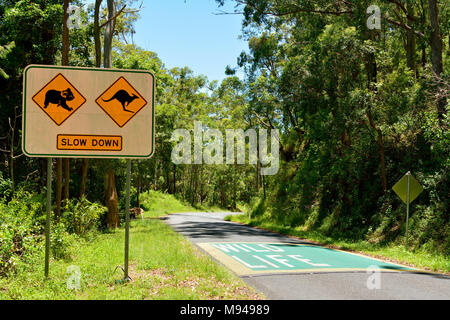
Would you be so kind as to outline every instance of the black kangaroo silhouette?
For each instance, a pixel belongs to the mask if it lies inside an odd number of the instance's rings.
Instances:
[[[46,93],[45,97],[44,108],[48,107],[49,103],[56,104],[60,106],[69,111],[72,111],[73,109],[67,105],[67,101],[71,101],[74,100],[74,96],[70,88],[66,88],[68,89],[62,91],[52,90],[48,90]]]
[[[130,95],[127,91],[123,90],[118,90],[113,96],[113,97],[107,100],[101,99],[105,102],[108,102],[114,100],[114,99],[119,101],[122,105],[124,111],[133,113],[133,111],[129,110],[126,109],[126,108],[130,103],[136,99],[139,99],[139,97],[134,94]]]

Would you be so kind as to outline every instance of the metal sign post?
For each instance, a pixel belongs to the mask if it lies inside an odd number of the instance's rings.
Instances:
[[[127,160],[127,166],[126,189],[126,196],[125,219],[125,253],[124,276],[124,281],[128,281],[130,279],[128,275],[128,269],[129,247],[129,235],[130,213],[130,192],[131,170],[131,160]]]
[[[409,246],[408,245],[408,229],[409,215],[410,197],[410,189],[411,173],[408,171],[406,175],[407,177],[407,189],[406,208],[406,222],[405,241],[405,247]]]
[[[47,159],[47,211],[45,229],[45,278],[48,278],[49,272],[49,267],[50,247],[50,229],[51,207],[51,195],[52,189],[51,191],[52,179],[52,157],[48,158]]]

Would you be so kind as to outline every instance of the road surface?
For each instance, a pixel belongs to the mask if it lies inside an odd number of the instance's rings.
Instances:
[[[186,213],[172,214],[163,220],[200,248],[241,277],[244,281],[264,294],[269,299],[279,300],[316,299],[386,299],[390,300],[401,299],[450,299],[450,277],[438,274],[425,274],[406,267],[363,256],[325,248],[288,237],[222,220],[230,213],[197,213]]]

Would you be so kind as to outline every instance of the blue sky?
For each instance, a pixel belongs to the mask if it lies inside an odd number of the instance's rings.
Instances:
[[[187,66],[197,74],[205,74],[209,80],[221,80],[225,77],[224,70],[227,65],[236,66],[236,59],[242,51],[248,49],[247,43],[243,40],[237,39],[241,32],[242,15],[213,15],[221,10],[233,12],[234,2],[229,1],[227,6],[219,8],[214,0],[144,0],[143,8],[140,13],[141,17],[137,22],[135,27],[136,31],[134,42],[145,49],[156,52],[167,68]]]

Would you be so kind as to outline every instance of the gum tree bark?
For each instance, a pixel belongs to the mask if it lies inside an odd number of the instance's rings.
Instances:
[[[95,2],[94,17],[94,35],[95,53],[95,57],[96,67],[100,67],[101,65],[102,52],[101,51],[101,30],[99,21],[100,19],[100,8],[102,1],[103,0],[96,0]]]
[[[110,228],[115,228],[119,226],[118,205],[118,196],[115,183],[115,172],[112,168],[107,171],[106,176],[106,184],[105,188],[106,194],[106,205],[108,209],[107,220],[107,226]],[[112,61],[111,59],[112,43],[115,25],[115,20],[116,12],[114,0],[107,0],[108,12],[108,21],[106,25],[104,37],[104,53],[103,51],[104,68],[111,68]]]
[[[108,14],[108,21],[106,25],[104,37],[104,42],[103,63],[105,68],[110,68],[112,63],[111,57],[112,47],[112,43],[115,25],[116,9],[115,5],[114,0],[107,0]]]
[[[430,21],[431,27],[430,44],[431,48],[431,57],[433,70],[435,77],[440,77],[443,72],[443,59],[442,55],[443,47],[442,39],[440,31],[439,18],[439,10],[437,0],[428,0],[429,14]],[[446,99],[442,97],[438,98],[437,105],[437,109],[439,120],[442,121],[445,113]]]
[[[69,51],[70,47],[68,22],[69,14],[68,15],[69,0],[64,0],[63,9],[64,10],[63,17],[63,23],[62,46],[62,53],[61,63],[64,67],[69,64]],[[56,210],[55,214],[58,219],[60,217],[61,209],[62,192],[63,178],[63,160],[60,158],[57,159],[56,168],[57,173],[56,176],[56,194],[55,198],[56,206]]]
[[[95,58],[95,65],[97,68],[101,67],[102,54],[101,45],[101,30],[99,20],[100,22],[100,7],[103,0],[96,0],[94,10],[94,36]],[[87,158],[83,158],[82,161],[81,174],[80,193],[79,198],[83,197],[86,191],[87,176],[88,170],[89,162]]]
[[[387,178],[385,156],[385,151],[382,132],[380,128],[374,123],[371,107],[366,110],[366,115],[368,119],[370,127],[374,129],[377,134],[377,140],[378,148],[380,159],[381,183],[384,194],[387,190]],[[368,84],[368,89],[372,91],[376,92],[376,88],[375,85],[377,81],[377,76],[378,70],[377,65],[376,58],[374,53],[368,53],[366,56],[366,65]]]
[[[106,220],[108,228],[116,228],[119,226],[118,205],[118,196],[115,184],[115,174],[113,169],[109,169],[106,174],[106,179],[105,183],[106,187],[105,194],[106,192],[106,206],[108,210]]]
[[[407,30],[406,33],[407,34],[406,39],[407,60],[407,64],[408,68],[414,71],[416,78],[418,75],[416,64],[416,39],[413,30]],[[412,2],[408,1],[407,6],[408,18],[408,25],[412,26],[414,22],[413,18],[415,14],[414,9],[414,5]]]

